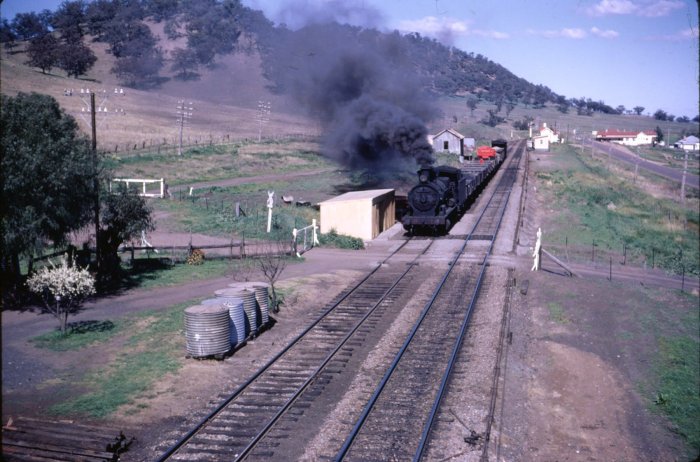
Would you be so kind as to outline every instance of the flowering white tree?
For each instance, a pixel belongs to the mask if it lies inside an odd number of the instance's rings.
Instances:
[[[43,267],[26,281],[30,290],[40,295],[44,304],[46,311],[54,315],[59,321],[62,335],[66,334],[68,315],[78,311],[86,297],[95,293],[95,280],[86,268],[80,268],[74,264],[70,265],[64,256],[61,266],[56,266],[51,261],[51,267]]]

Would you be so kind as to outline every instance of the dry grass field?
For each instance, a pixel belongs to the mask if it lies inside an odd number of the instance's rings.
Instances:
[[[11,54],[4,47],[0,53],[0,87],[3,94],[14,95],[20,92],[41,92],[55,97],[66,111],[74,116],[84,131],[89,134],[90,122],[89,114],[83,111],[89,106],[89,97],[85,94],[81,95],[81,89],[96,92],[96,104],[107,108],[106,112],[97,112],[97,129],[98,147],[112,153],[117,149],[121,152],[137,146],[175,143],[179,135],[176,113],[179,101],[191,102],[195,110],[184,131],[184,144],[217,140],[227,137],[232,139],[257,138],[259,133],[258,112],[258,100],[269,101],[271,105],[270,121],[263,126],[263,136],[268,137],[296,134],[317,135],[319,128],[297,108],[282,97],[273,94],[267,89],[265,80],[261,76],[258,56],[239,53],[219,59],[217,67],[203,71],[199,80],[183,82],[166,75],[169,79],[160,88],[148,90],[125,89],[109,71],[115,62],[103,43],[94,42],[90,45],[99,60],[88,74],[79,79],[69,78],[60,69],[53,69],[47,74],[23,64],[28,59],[20,44]],[[63,95],[66,89],[73,89],[73,96]],[[124,88],[124,93],[114,94],[115,88]],[[165,72],[170,68],[166,61]]]

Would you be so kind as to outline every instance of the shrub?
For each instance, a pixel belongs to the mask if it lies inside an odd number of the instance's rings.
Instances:
[[[332,229],[328,234],[320,234],[319,241],[322,246],[336,247],[337,248],[358,250],[364,248],[364,242],[359,238],[338,234],[336,230]]]
[[[63,258],[61,266],[56,266],[51,261],[51,267],[44,267],[30,277],[26,282],[31,291],[41,296],[46,311],[52,314],[59,320],[61,335],[66,334],[68,316],[79,311],[85,298],[95,293],[95,280],[86,268],[80,268],[76,266],[74,261],[69,264],[67,258]]]

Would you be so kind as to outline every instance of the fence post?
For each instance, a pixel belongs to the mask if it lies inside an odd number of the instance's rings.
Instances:
[[[623,265],[626,265],[626,243],[623,243]]]
[[[315,217],[313,220],[312,218],[313,236],[313,241],[312,246],[319,245],[320,245],[317,234],[317,227],[318,229],[317,223]]]
[[[656,248],[652,247],[652,269],[656,268],[655,267],[655,249]]]
[[[295,228],[293,228],[292,233],[293,238],[292,241],[292,251],[294,256],[300,257],[297,247],[297,238],[298,230]]]
[[[595,260],[595,242],[593,239],[592,244],[592,262],[596,261]]]
[[[611,255],[609,262],[609,280],[612,281],[612,257]]]

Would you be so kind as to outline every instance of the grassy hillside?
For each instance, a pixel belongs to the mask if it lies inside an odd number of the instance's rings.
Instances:
[[[194,105],[194,114],[184,130],[184,144],[224,139],[257,138],[260,127],[257,118],[259,101],[269,101],[271,105],[270,121],[263,126],[263,137],[291,134],[319,134],[320,127],[286,97],[271,93],[268,88],[269,83],[262,75],[259,55],[240,53],[220,57],[213,68],[201,68],[199,80],[182,81],[174,79],[167,62],[162,74],[168,79],[160,88],[148,91],[125,88],[124,96],[114,94],[114,88],[122,88],[110,70],[115,62],[104,43],[87,41],[99,60],[88,74],[79,79],[68,78],[63,71],[56,69],[47,74],[25,65],[27,58],[21,43],[10,55],[4,48],[0,53],[0,90],[5,94],[36,91],[54,96],[67,112],[74,115],[85,132],[89,133],[89,114],[84,112],[90,99],[79,91],[86,88],[98,92],[97,104],[103,103],[109,112],[98,112],[98,146],[111,152],[164,143],[175,144],[179,134],[176,118],[177,102],[184,99]],[[647,116],[616,115],[595,113],[591,116],[578,116],[573,110],[564,115],[552,105],[537,109],[519,105],[506,117],[506,121],[494,128],[479,123],[495,105],[481,100],[472,116],[463,96],[435,96],[443,116],[429,122],[429,131],[435,133],[441,129],[451,127],[482,142],[498,137],[522,137],[528,134],[514,130],[511,123],[527,116],[559,129],[565,137],[572,138],[576,134],[590,135],[591,131],[611,128],[635,130],[661,129],[672,143],[688,133],[698,133],[698,124],[659,121]],[[166,53],[178,44],[163,39],[162,24],[150,24]],[[64,89],[73,89],[73,96],[64,96]],[[498,114],[505,117],[505,109]]]
[[[97,92],[96,104],[104,103],[109,112],[98,112],[98,146],[113,153],[117,145],[120,152],[133,145],[173,143],[179,134],[176,118],[176,110],[179,100],[184,99],[193,103],[194,113],[184,132],[185,141],[217,139],[228,135],[232,138],[257,137],[259,132],[257,101],[262,100],[271,102],[270,120],[263,128],[265,136],[292,134],[316,134],[318,130],[315,124],[301,114],[285,112],[290,110],[283,98],[273,96],[266,90],[264,81],[260,76],[259,63],[255,57],[241,54],[224,57],[215,68],[204,71],[200,80],[185,82],[170,80],[159,89],[147,91],[125,88],[122,96],[114,93],[114,88],[123,88],[110,72],[113,62],[112,56],[107,53],[105,43],[89,43],[99,60],[87,75],[79,79],[68,78],[62,70],[54,69],[47,74],[23,64],[27,59],[21,45],[10,55],[4,48],[0,53],[0,87],[3,94],[14,95],[20,92],[37,92],[52,95],[67,112],[74,116],[83,130],[89,134],[90,115],[82,111],[88,107],[89,97],[80,93],[81,88]],[[64,89],[73,89],[73,96],[64,96]]]

